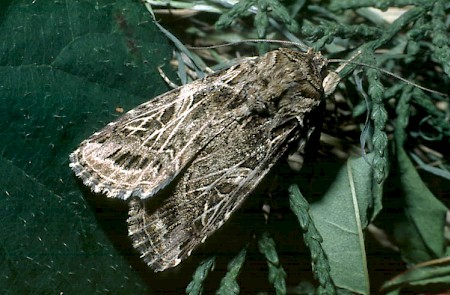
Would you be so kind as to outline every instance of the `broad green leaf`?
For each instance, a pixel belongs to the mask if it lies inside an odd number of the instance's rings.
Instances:
[[[421,179],[411,161],[402,148],[397,148],[397,156],[398,170],[397,175],[400,181],[400,188],[401,196],[404,201],[404,214],[401,221],[394,228],[394,233],[402,254],[404,260],[409,263],[418,263],[442,257],[445,255],[445,245],[444,230],[446,214],[448,210],[432,193],[426,186]]]
[[[318,201],[311,204],[310,213],[315,224],[323,239],[322,245],[330,263],[332,277],[336,287],[358,294],[368,294],[370,290],[364,243],[364,230],[374,217],[371,213],[377,195],[374,191],[372,183],[372,169],[364,158],[349,159],[346,165],[341,168],[334,182],[329,188],[326,194]],[[373,155],[368,155],[367,160],[371,161]]]
[[[76,1],[18,1],[3,2],[0,17],[0,146],[0,172],[2,239],[0,289],[19,294],[49,294],[142,293],[146,289],[140,278],[112,245],[98,225],[95,216],[83,197],[79,184],[68,166],[68,156],[82,140],[121,114],[114,111],[119,107],[126,111],[167,89],[156,68],[169,63],[170,49],[164,38],[154,26],[146,9],[139,1],[120,0]]]

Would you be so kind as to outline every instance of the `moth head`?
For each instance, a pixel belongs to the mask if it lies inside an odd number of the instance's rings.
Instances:
[[[251,75],[245,80],[248,105],[251,112],[273,117],[274,122],[273,127],[279,126],[289,121],[294,120],[302,124],[304,114],[309,113],[320,105],[324,96],[322,71],[326,64],[326,59],[319,53],[313,51],[303,52],[293,49],[281,48],[278,50],[272,51],[251,63]]]
[[[327,65],[327,61],[320,53],[310,50],[303,52],[297,50],[284,48],[281,48],[274,53],[277,54],[277,63],[275,67],[279,72],[282,77],[275,77],[286,89],[285,98],[289,100],[294,99],[293,103],[300,98],[306,100],[310,99],[316,101],[321,101],[324,92],[322,84],[323,82],[323,72]]]

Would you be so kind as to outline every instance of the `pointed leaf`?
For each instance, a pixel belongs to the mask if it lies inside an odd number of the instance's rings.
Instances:
[[[444,231],[446,216],[448,210],[432,193],[426,186],[421,179],[411,161],[402,148],[398,148],[397,153],[397,158],[399,170],[397,174],[400,180],[401,192],[404,199],[404,217],[400,223],[396,224],[394,231],[397,240],[403,257],[408,263],[417,263],[443,257],[445,254],[445,242]]]
[[[333,183],[324,197],[318,201],[311,204],[310,212],[315,224],[323,239],[322,245],[330,262],[332,277],[336,287],[360,294],[369,294],[369,280],[367,271],[366,256],[364,245],[364,231],[373,216],[368,214],[374,203],[374,197],[372,181],[372,169],[364,158],[349,159],[346,166],[342,167]],[[367,155],[368,161],[372,159],[374,155]]]

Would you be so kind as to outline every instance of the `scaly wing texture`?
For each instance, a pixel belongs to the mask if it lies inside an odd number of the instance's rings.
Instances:
[[[321,94],[320,75],[312,76],[308,73],[300,73],[292,68],[300,65],[290,60],[282,68],[267,73],[259,92],[251,94],[251,88],[241,92],[231,99],[244,102],[251,110],[258,110],[231,122],[199,152],[180,177],[172,193],[156,208],[146,209],[146,202],[137,199],[131,200],[129,214],[129,234],[133,241],[133,245],[139,252],[148,265],[156,271],[161,271],[175,266],[190,255],[192,251],[218,229],[241,204],[260,182],[270,169],[284,153],[292,141],[300,142],[299,150],[304,151],[304,144],[314,129],[318,120],[317,115],[311,116],[319,107]],[[277,102],[274,112],[270,114],[270,104],[272,99]],[[261,79],[260,75],[258,80],[253,82],[252,86],[258,88]],[[284,73],[285,79],[277,77]],[[238,98],[245,93],[245,99]]]
[[[158,97],[132,110],[117,121],[110,123],[102,130],[81,143],[78,149],[70,155],[71,167],[84,183],[97,193],[104,192],[109,197],[115,197],[126,199],[133,195],[142,198],[150,197],[173,180],[183,168],[216,134],[220,133],[223,129],[235,115],[231,112],[225,113],[218,111],[219,108],[227,108],[227,102],[222,99],[233,95],[233,89],[222,84],[210,78],[192,83]],[[217,93],[216,97],[212,97],[210,93]],[[209,95],[210,99],[203,99]]]
[[[284,153],[292,141],[300,142],[299,151],[303,152],[305,143],[321,117],[313,114],[319,107],[323,93],[321,71],[326,62],[320,55],[313,52],[304,53],[280,48],[261,57],[248,60],[219,73],[176,89],[138,107],[81,143],[78,149],[70,155],[71,167],[77,176],[95,192],[103,192],[109,197],[127,198],[134,197],[130,203],[129,232],[134,246],[153,270],[160,271],[175,266],[224,223],[261,181],[273,165]],[[153,196],[171,182],[174,186],[174,192],[154,208],[150,210],[143,199]]]
[[[147,212],[145,204],[142,200],[132,199],[129,215],[129,233],[133,241],[133,245],[141,254],[143,259],[157,272],[175,266],[183,259],[190,255],[191,251],[224,223],[229,217],[241,204],[284,152],[290,139],[296,139],[295,133],[295,124],[291,124],[266,137],[265,133],[271,123],[266,120],[259,120],[251,119],[243,126],[235,122],[205,147],[183,174],[177,184],[173,193],[154,212]]]

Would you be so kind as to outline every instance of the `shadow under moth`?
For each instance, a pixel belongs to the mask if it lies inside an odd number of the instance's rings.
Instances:
[[[250,58],[230,68],[165,93],[133,109],[84,141],[70,156],[70,166],[83,183],[97,193],[104,193],[108,197],[129,200],[128,230],[134,246],[148,265],[155,271],[163,271],[177,265],[227,221],[231,214],[240,206],[276,163],[293,144],[300,155],[304,154],[307,141],[313,132],[321,123],[320,107],[325,93],[323,86],[326,59],[319,53],[311,51],[305,52],[282,48],[270,52],[260,57]],[[154,210],[146,210],[147,204],[169,184],[174,185],[173,193],[169,196]]]

